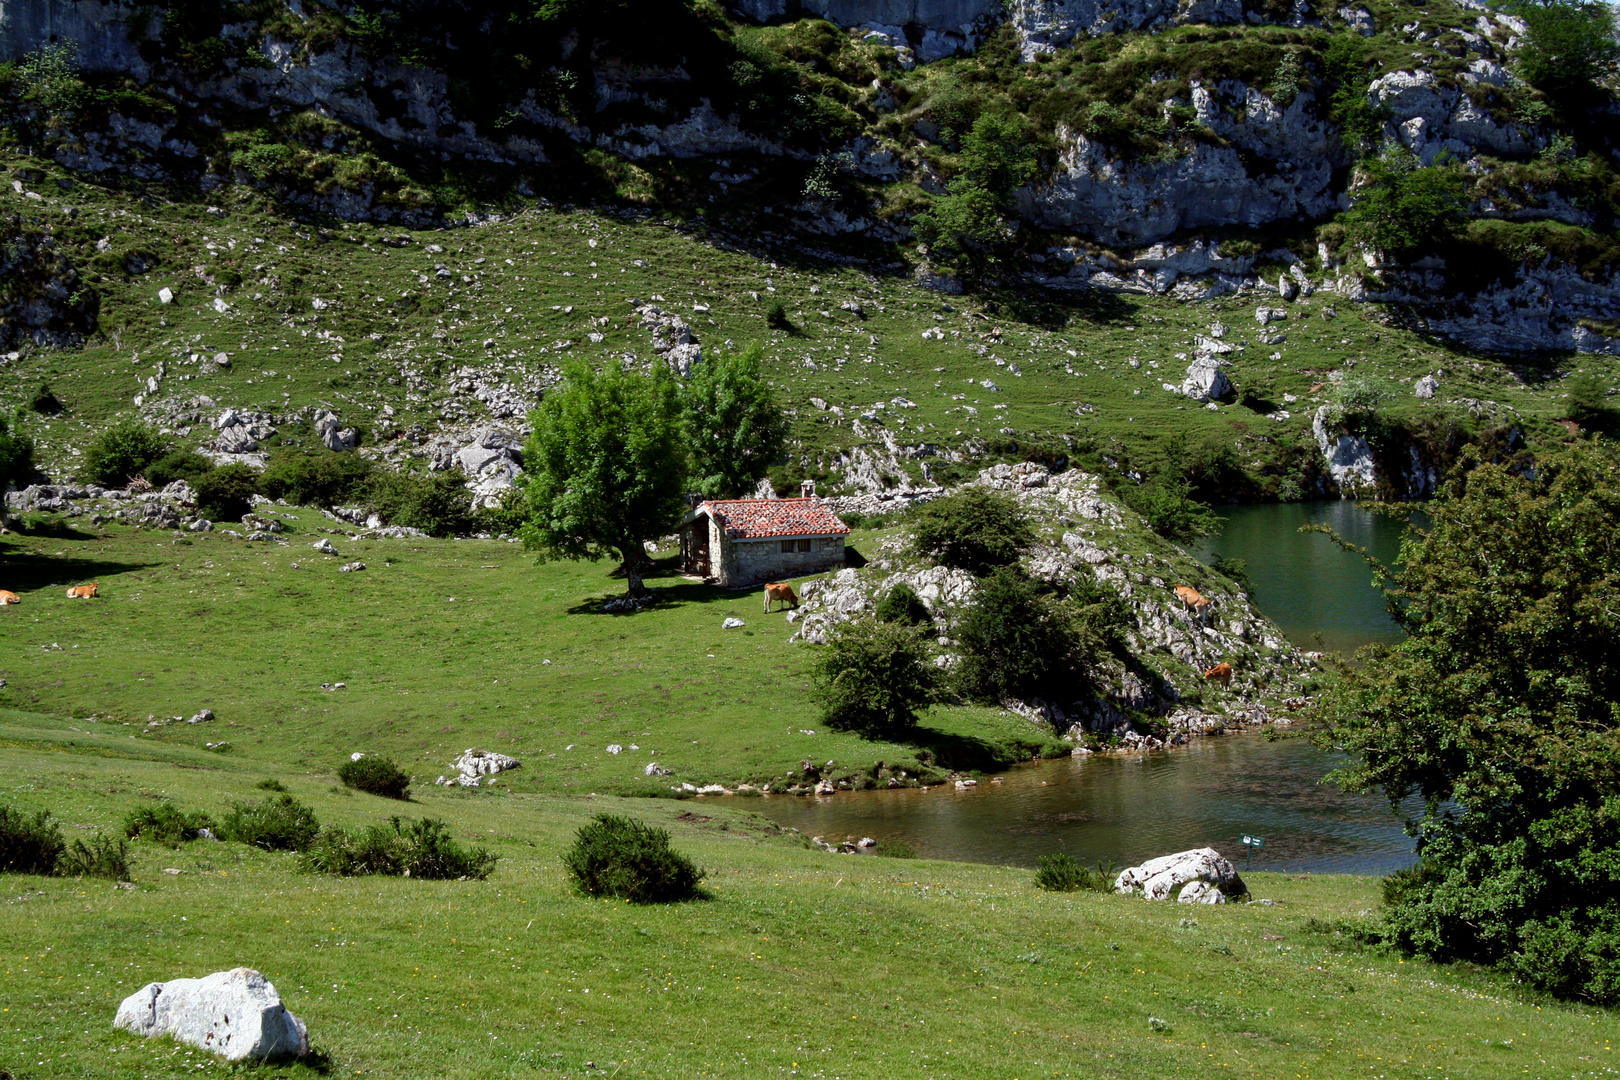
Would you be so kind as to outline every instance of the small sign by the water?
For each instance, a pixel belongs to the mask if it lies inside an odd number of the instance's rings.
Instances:
[[[1245,845],[1252,848],[1263,848],[1265,844],[1264,838],[1247,834],[1243,834],[1240,841]]]

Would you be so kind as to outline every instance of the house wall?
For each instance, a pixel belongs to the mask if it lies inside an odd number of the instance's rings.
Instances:
[[[844,566],[844,536],[812,538],[810,551],[782,552],[779,538],[742,541],[720,538],[713,539],[723,553],[715,571],[721,585],[729,587],[744,587],[823,572]]]

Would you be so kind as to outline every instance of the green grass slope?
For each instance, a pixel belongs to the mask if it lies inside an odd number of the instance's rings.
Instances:
[[[17,1078],[159,1078],[221,1071],[220,1062],[164,1039],[145,1041],[110,1027],[119,1000],[146,983],[248,964],[264,970],[309,1028],[323,1074],[387,1077],[632,1076],[1176,1077],[1194,1075],[1501,1078],[1604,1075],[1620,1033],[1611,1014],[1533,1001],[1482,973],[1365,954],[1319,926],[1323,920],[1356,919],[1376,902],[1370,879],[1253,874],[1251,888],[1281,906],[1196,907],[1035,890],[1026,870],[819,853],[764,820],[707,802],[628,802],[602,797],[423,791],[413,806],[335,790],[329,773],[117,739],[21,745],[5,735],[6,804],[55,809],[72,837],[115,828],[125,812],[164,796],[185,807],[215,810],[262,795],[253,784],[271,775],[333,824],[360,825],[398,812],[445,817],[455,833],[502,856],[486,883],[324,878],[297,872],[294,857],[198,840],[179,850],[137,843],[132,890],[97,880],[0,877],[0,1065]],[[654,909],[579,898],[567,888],[559,863],[574,829],[597,811],[629,812],[674,830],[676,844],[710,872],[711,900]],[[312,1075],[310,1067],[277,1067],[256,1075]]]
[[[187,404],[201,394],[223,406],[287,413],[313,405],[331,408],[378,443],[488,416],[469,390],[480,377],[529,400],[568,357],[599,363],[652,355],[650,333],[630,319],[632,299],[650,301],[689,320],[707,350],[761,341],[769,374],[794,420],[795,457],[838,473],[838,453],[865,445],[897,479],[966,475],[956,458],[1015,457],[1041,445],[1095,466],[1152,467],[1177,433],[1227,454],[1254,477],[1256,498],[1310,486],[1321,465],[1308,426],[1329,373],[1342,368],[1388,388],[1387,417],[1414,429],[1471,432],[1516,425],[1532,442],[1565,437],[1561,383],[1550,361],[1515,365],[1466,355],[1382,322],[1378,311],[1319,296],[1291,307],[1283,343],[1260,343],[1253,299],[1228,298],[1194,304],[1130,295],[1005,295],[953,299],[851,266],[770,260],[672,219],[533,207],[475,226],[428,233],[353,224],[324,229],[282,217],[256,196],[226,202],[216,217],[193,194],[55,183],[68,175],[49,163],[13,155],[10,166],[39,170],[21,193],[0,184],[0,213],[20,213],[52,223],[58,244],[101,293],[100,333],[81,350],[26,350],[0,366],[0,406],[17,408],[46,380],[69,411],[27,423],[53,476],[71,476],[87,438],[113,417],[138,411],[202,442],[213,412]],[[1210,411],[1160,386],[1181,383],[1195,337],[1225,322],[1237,385],[1292,414],[1282,421],[1238,405]],[[1416,378],[1443,369],[1438,398],[1419,402],[1410,391]],[[774,331],[765,320],[770,304],[782,302],[795,329]],[[914,459],[887,461],[890,444],[930,448]],[[278,439],[309,445],[312,433],[289,423]],[[846,410],[843,417],[812,407],[812,397]],[[154,268],[129,276],[132,255]],[[232,361],[224,372],[211,359],[221,351]],[[880,407],[900,396],[916,407]]]

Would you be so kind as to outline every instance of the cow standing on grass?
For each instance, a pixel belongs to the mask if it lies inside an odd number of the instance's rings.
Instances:
[[[764,586],[764,611],[769,614],[772,610],[772,604],[776,601],[787,603],[793,608],[797,608],[799,604],[799,599],[789,583],[771,583]]]

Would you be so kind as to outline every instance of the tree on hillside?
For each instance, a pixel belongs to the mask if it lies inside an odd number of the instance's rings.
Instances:
[[[1510,9],[1524,21],[1528,30],[1517,54],[1517,69],[1526,82],[1564,104],[1578,104],[1593,93],[1620,65],[1620,44],[1617,40],[1615,12],[1600,0],[1519,0]]]
[[[4,493],[13,485],[20,486],[35,474],[34,454],[35,448],[31,439],[21,433],[11,432],[4,419],[0,417],[0,531],[8,527]]]
[[[1390,611],[1409,636],[1396,646],[1368,646],[1319,705],[1319,745],[1355,754],[1354,762],[1331,777],[1351,791],[1381,790],[1393,805],[1418,795],[1424,808],[1409,828],[1418,839],[1419,867],[1389,879],[1384,930],[1395,944],[1438,959],[1462,958],[1501,965],[1529,984],[1560,994],[1605,1003],[1620,1001],[1620,749],[1620,480],[1620,454],[1600,445],[1582,444],[1544,456],[1530,474],[1487,463],[1451,483],[1443,499],[1431,505],[1428,531],[1409,530],[1396,570],[1385,571]]]
[[[1034,541],[1035,533],[1026,513],[1010,495],[979,487],[968,488],[917,507],[912,514],[912,546],[914,553],[942,565],[981,574],[1017,561],[1022,551]]]
[[[1041,594],[1036,583],[1011,566],[1001,567],[980,581],[974,601],[957,623],[955,635],[963,650],[957,673],[961,687],[970,697],[994,703],[1006,698],[1068,700],[1078,697],[1081,643],[1069,612],[1061,604]]]
[[[136,477],[141,476],[147,467],[165,456],[169,450],[169,442],[160,432],[138,421],[124,421],[107,428],[94,438],[86,449],[80,467],[80,474],[86,480],[107,487],[123,487]]]
[[[932,664],[916,627],[878,619],[840,623],[831,629],[826,647],[818,652],[811,665],[813,698],[821,709],[823,722],[834,729],[853,731],[872,737],[898,735],[916,725],[918,711],[941,699],[943,680],[939,669]]]
[[[985,245],[1001,238],[1003,213],[1008,210],[1011,193],[1034,177],[1038,169],[1038,158],[1027,123],[1020,115],[987,112],[978,116],[962,139],[957,172],[950,182],[946,194],[935,199],[930,207],[915,218],[916,233],[947,260],[963,258],[969,245]]]
[[[679,387],[685,441],[691,455],[689,489],[710,497],[725,498],[743,495],[782,453],[787,432],[787,422],[762,372],[760,347],[754,343],[739,353],[723,353],[695,366],[690,377]]]
[[[1365,182],[1352,192],[1353,204],[1340,218],[1352,238],[1400,258],[1414,256],[1451,238],[1466,206],[1463,174],[1455,167],[1442,164],[1423,166],[1414,154],[1402,147],[1393,147],[1378,156],[1364,160]]]
[[[525,445],[525,472],[521,481],[532,515],[521,533],[526,547],[554,558],[585,559],[617,554],[623,564],[631,597],[646,593],[641,576],[644,538],[672,531],[684,506],[681,483],[685,462],[681,447],[677,390],[665,366],[655,363],[651,374],[627,373],[612,364],[598,373],[582,362],[568,366],[563,384],[549,393],[530,419],[533,431]]]

